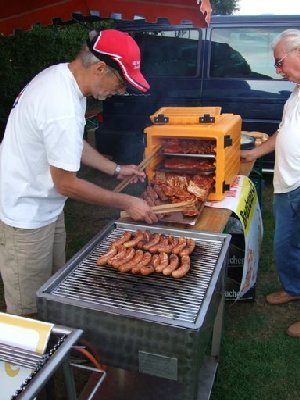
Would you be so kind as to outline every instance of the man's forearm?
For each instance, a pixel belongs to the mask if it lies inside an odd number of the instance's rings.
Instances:
[[[106,158],[102,155],[85,141],[84,142],[83,150],[82,154],[81,161],[84,165],[91,167],[108,174],[109,175],[113,175],[116,167],[116,163]]]
[[[270,153],[275,150],[275,146],[277,134],[277,130],[268,140],[257,147],[256,147],[255,151],[256,149],[257,158],[259,158],[265,155]]]
[[[130,202],[131,196],[126,194],[118,193],[111,192],[83,179],[76,178],[75,176],[72,180],[60,185],[59,189],[60,193],[67,197],[77,200],[92,204],[95,204],[104,206],[108,206],[121,209],[126,209]]]
[[[126,194],[109,191],[100,187],[99,186],[77,177],[75,172],[70,172],[50,165],[50,171],[53,182],[57,192],[64,196],[89,203],[117,208],[125,210],[135,220],[143,220],[148,223],[153,223],[158,221],[157,217],[146,202],[142,199],[138,197],[130,196]]]

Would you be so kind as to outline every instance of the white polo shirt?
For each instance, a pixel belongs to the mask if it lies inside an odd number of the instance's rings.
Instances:
[[[66,198],[56,191],[50,172],[50,165],[68,171],[75,172],[79,170],[83,146],[83,136],[85,121],[86,100],[79,88],[67,64],[59,64],[46,69],[36,76],[25,88],[18,97],[11,111],[5,132],[4,138],[0,146],[0,219],[5,223],[14,227],[27,229],[34,228],[39,228],[55,221],[63,209]]]
[[[297,85],[291,94],[284,107],[282,121],[279,127],[275,145],[275,164],[273,184],[274,184],[274,193],[286,193],[296,189],[300,186],[300,87]]]

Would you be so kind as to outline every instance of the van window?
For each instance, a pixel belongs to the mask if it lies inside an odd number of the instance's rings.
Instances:
[[[197,57],[199,44],[201,43],[200,36],[201,33],[197,30],[170,30],[172,31],[149,32],[135,33],[132,35],[138,44],[141,50],[141,61],[142,72],[147,76],[195,76],[197,72]]]
[[[283,78],[275,72],[273,53],[271,45],[276,36],[285,29],[279,28],[261,28],[217,28],[212,30],[211,39],[211,49],[210,76],[216,78],[223,78],[260,79],[281,79]]]

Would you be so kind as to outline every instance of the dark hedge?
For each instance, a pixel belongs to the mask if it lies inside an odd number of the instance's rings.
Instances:
[[[0,46],[1,50],[0,65],[0,88],[1,92],[0,111],[0,142],[2,139],[7,119],[12,105],[17,95],[30,80],[38,73],[45,68],[53,64],[70,61],[75,57],[81,46],[88,37],[89,28],[77,23],[68,24],[54,25],[46,27],[36,25],[29,31],[16,31],[14,35],[7,37],[0,34]],[[101,29],[113,27],[114,22],[111,20],[103,20],[98,22],[90,23],[89,26],[96,29]]]

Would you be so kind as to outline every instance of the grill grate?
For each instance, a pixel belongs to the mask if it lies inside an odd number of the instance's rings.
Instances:
[[[98,267],[95,260],[110,247],[111,241],[121,236],[124,230],[136,230],[131,225],[131,229],[116,227],[105,238],[100,238],[98,242],[86,257],[82,259],[60,283],[51,290],[52,295],[86,303],[86,306],[99,305],[110,308],[113,313],[116,309],[147,316],[165,318],[178,322],[189,323],[195,323],[200,311],[201,306],[216,266],[223,244],[222,239],[209,239],[193,237],[196,241],[196,247],[191,257],[191,269],[186,277],[178,280],[158,274],[147,276],[137,276],[126,273],[121,273],[110,267]],[[176,235],[174,231],[170,234]],[[186,231],[185,236],[189,236]]]

